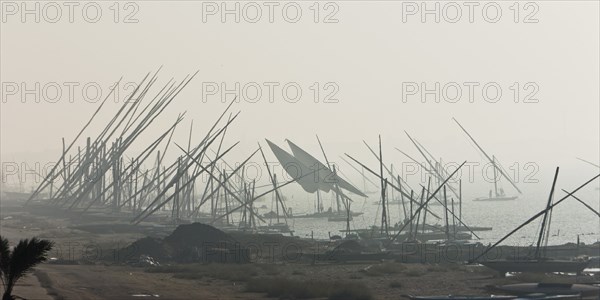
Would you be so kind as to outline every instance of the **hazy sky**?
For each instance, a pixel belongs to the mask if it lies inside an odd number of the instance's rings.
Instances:
[[[320,137],[331,160],[345,166],[338,156],[349,152],[374,167],[375,162],[362,143],[363,139],[374,146],[381,133],[386,161],[398,166],[407,161],[394,146],[420,157],[404,133],[404,129],[445,161],[483,161],[451,118],[455,116],[490,153],[495,154],[506,167],[518,163],[523,177],[525,163],[533,163],[540,168],[537,177],[545,184],[538,189],[547,191],[555,166],[562,166],[564,177],[573,187],[598,171],[574,158],[581,157],[598,164],[600,147],[599,5],[597,1],[538,1],[531,4],[504,2],[439,2],[439,23],[433,14],[421,16],[422,2],[358,1],[319,2],[294,2],[283,10],[284,2],[225,2],[229,10],[240,4],[239,24],[233,14],[220,16],[222,2],[155,1],[122,3],[117,7],[111,2],[96,2],[97,6],[83,8],[83,2],[73,7],[72,22],[64,3],[40,2],[39,23],[35,14],[21,16],[21,2],[3,2],[1,30],[1,162],[55,161],[60,154],[61,138],[72,139],[99,104],[93,102],[95,86],[106,96],[112,83],[123,77],[123,82],[135,82],[162,66],[159,84],[199,71],[197,76],[153,126],[155,134],[173,122],[179,112],[187,111],[186,119],[175,135],[176,142],[186,144],[190,121],[194,119],[194,139],[197,143],[226,105],[221,102],[222,84],[231,91],[239,81],[242,96],[254,97],[259,85],[262,96],[255,104],[246,98],[232,108],[243,112],[228,133],[227,144],[242,141],[229,158],[240,162],[267,138],[285,147],[285,137],[321,157],[315,134]],[[120,105],[131,86],[120,86],[118,103],[111,102],[100,119],[105,122]],[[438,104],[430,93],[422,103],[423,88],[433,90],[437,81],[442,98]],[[25,94],[24,89],[34,90],[36,81],[40,83],[39,94]],[[298,86],[303,94],[296,103],[290,103]],[[498,88],[502,95],[495,104],[493,99]],[[426,9],[435,9],[436,2],[428,1]],[[215,95],[206,94],[215,86],[219,88]],[[93,23],[97,9],[101,12],[98,22]],[[269,102],[268,91],[274,91],[273,103]],[[343,170],[349,175],[355,173],[347,165]],[[289,100],[281,95],[286,84]],[[293,23],[298,7],[302,16]],[[273,9],[273,21],[269,22],[269,8]],[[458,86],[462,95],[454,102]],[[151,134],[136,146],[149,142]],[[53,101],[57,89],[63,94]],[[481,96],[485,85],[488,98]],[[86,85],[88,97],[81,96]],[[104,122],[96,122],[95,132]],[[68,92],[75,92],[71,102]]]

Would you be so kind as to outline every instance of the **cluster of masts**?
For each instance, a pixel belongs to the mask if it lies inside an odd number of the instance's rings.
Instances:
[[[444,208],[445,232],[446,239],[450,240],[456,237],[456,221],[466,228],[469,228],[456,213],[453,206],[449,207],[447,197],[447,190],[446,186],[449,179],[461,168],[464,163],[459,166],[453,173],[444,178],[438,174],[441,180],[439,186],[435,190],[431,191],[431,179],[429,180],[428,187],[422,186],[419,196],[416,196],[413,189],[398,175],[394,176],[392,168],[387,168],[383,161],[381,142],[381,137],[379,137],[379,153],[377,154],[369,145],[365,143],[366,146],[379,162],[379,172],[374,171],[350,155],[345,155],[380,180],[380,189],[381,223],[379,229],[379,236],[389,241],[390,243],[397,239],[404,229],[408,228],[408,233],[404,234],[404,240],[408,240],[415,239],[421,227],[421,234],[425,233],[426,227],[426,219],[428,214],[438,219],[442,219],[437,214],[430,210],[428,203],[434,199]],[[390,226],[390,218],[388,198],[389,194],[393,194],[393,190],[400,194],[400,202],[402,205],[405,218],[404,222],[398,222],[395,226]],[[452,222],[454,229],[450,232],[450,222]],[[438,196],[441,190],[443,190],[443,198]],[[408,209],[406,206],[406,199],[408,199]],[[467,229],[476,236],[470,229]],[[392,193],[387,192],[391,189]],[[424,220],[420,223],[421,218]],[[392,231],[396,232],[394,235]]]
[[[374,171],[350,155],[346,154],[347,157],[380,180],[379,188],[381,192],[380,199],[377,203],[381,209],[381,227],[373,226],[373,229],[379,229],[379,235],[390,239],[390,231],[396,231],[396,235],[391,235],[394,241],[406,227],[409,231],[403,235],[403,240],[416,240],[420,229],[422,238],[427,239],[426,228],[430,229],[429,239],[440,235],[433,232],[443,230],[444,234],[443,238],[447,241],[453,241],[461,239],[470,239],[472,235],[479,239],[472,229],[462,221],[462,181],[458,179],[458,188],[449,181],[462,165],[451,174],[443,166],[441,159],[437,160],[422,144],[405,132],[411,142],[422,156],[426,163],[421,163],[400,149],[396,149],[424,170],[429,176],[427,187],[420,185],[421,192],[417,195],[407,182],[400,176],[394,174],[393,165],[388,168],[382,159],[381,137],[379,137],[379,155],[364,140],[363,142],[372,155],[379,161],[379,172]],[[457,124],[467,135],[477,147],[479,151],[489,159],[494,169],[494,194],[490,193],[489,197],[481,197],[473,200],[480,201],[497,201],[514,200],[518,197],[509,197],[505,195],[503,189],[497,190],[498,173],[511,183],[520,194],[521,192],[514,182],[509,178],[501,168],[494,156],[490,157],[458,121],[454,119]],[[443,219],[431,211],[429,205],[442,205],[445,226],[435,226],[427,225],[427,216],[430,215],[439,220]],[[390,227],[389,208],[391,204],[401,204],[404,220]],[[432,179],[439,187],[432,192]],[[462,234],[456,229],[466,230],[471,234]],[[400,195],[399,199],[394,198],[394,190]],[[455,199],[457,199],[458,209],[455,210]],[[474,228],[478,230],[488,230],[488,228]],[[375,233],[372,229],[371,236]]]
[[[445,226],[445,243],[451,243],[462,242],[457,240],[457,228],[455,220],[479,239],[475,233],[455,214],[453,202],[451,207],[448,206],[448,199],[449,181],[466,162],[464,162],[450,174],[441,173],[438,169],[439,163],[429,161],[427,156],[422,151],[422,146],[407,134],[410,139],[428,162],[434,171],[430,173],[441,181],[431,193],[431,176],[427,188],[422,185],[420,196],[414,197],[414,192],[411,188],[408,194],[407,185],[399,176],[394,177],[392,171],[384,167],[380,136],[379,141],[379,154],[377,154],[367,145],[370,151],[379,160],[379,172],[375,172],[348,154],[346,155],[373,175],[379,178],[381,183],[381,218],[380,237],[384,241],[386,249],[393,249],[404,242],[409,241],[416,241],[419,225],[423,226],[420,232],[425,233],[426,217],[428,213],[439,219],[440,218],[428,210],[428,203],[434,199],[443,206]],[[581,271],[585,266],[586,262],[549,260],[545,255],[545,250],[549,238],[551,217],[554,207],[571,197],[582,203],[600,218],[600,214],[575,196],[575,193],[590,183],[598,179],[600,175],[595,176],[571,192],[563,190],[567,195],[558,200],[554,200],[556,183],[560,169],[557,166],[547,203],[545,208],[530,218],[472,259],[472,263],[478,261],[494,248],[520,229],[537,219],[541,217],[540,229],[535,242],[535,250],[532,255],[516,263],[512,261],[486,261],[482,263],[494,269],[502,271],[521,271],[521,263],[526,263],[528,268],[545,271],[560,272],[571,270]],[[386,191],[390,187],[401,194],[401,203],[405,203],[403,197],[408,197],[410,208],[409,214],[405,213],[408,218],[403,224],[398,224],[393,228],[396,232],[392,234],[388,225],[387,196]],[[454,233],[450,232],[449,215],[452,215]],[[458,198],[460,204],[462,191],[462,186],[459,180]],[[413,204],[417,204],[417,209],[413,210]],[[420,223],[421,214],[424,220]],[[441,195],[441,200],[435,195]],[[387,179],[389,174],[392,181]],[[491,158],[493,165],[495,159]],[[393,178],[398,178],[394,183]],[[403,239],[398,239],[402,235]]]
[[[117,215],[132,216],[131,223],[138,224],[152,217],[169,218],[176,223],[183,221],[199,221],[226,227],[236,227],[245,230],[291,232],[286,222],[290,217],[326,217],[331,221],[346,221],[346,234],[351,235],[350,222],[358,213],[351,212],[352,197],[368,197],[339,175],[340,171],[329,160],[317,136],[325,164],[289,140],[290,153],[268,140],[268,146],[292,179],[280,184],[270,169],[261,145],[234,169],[223,159],[238,143],[228,147],[223,145],[227,130],[240,112],[225,117],[235,100],[222,113],[198,143],[192,144],[192,127],[186,148],[171,141],[176,129],[184,119],[185,113],[180,114],[168,128],[162,131],[136,156],[130,157],[125,154],[142,134],[154,133],[148,129],[194,76],[187,76],[180,84],[170,80],[150,101],[145,101],[151,88],[157,82],[157,74],[148,74],[112,118],[94,138],[87,137],[83,146],[75,147],[110,97],[110,93],[68,146],[63,138],[63,150],[57,163],[28,199],[27,203],[39,198],[45,191],[50,195],[46,202],[70,211],[83,213],[107,209]],[[466,231],[479,238],[462,219],[462,185],[460,181],[457,188],[449,182],[466,162],[449,173],[422,144],[406,133],[412,143],[425,160],[426,164],[421,163],[401,150],[397,149],[428,172],[430,176],[426,187],[421,185],[418,195],[393,169],[384,163],[380,136],[378,153],[365,142],[368,149],[380,163],[377,172],[346,153],[350,165],[366,179],[365,171],[379,179],[381,221],[377,235],[393,243],[404,230],[403,240],[413,240],[434,228],[426,223],[428,216],[441,220],[430,208],[434,203],[442,207],[445,226],[441,227],[446,241],[459,240],[460,231]],[[297,182],[307,193],[316,193],[315,214],[293,216],[280,192],[281,187]],[[522,192],[503,170],[496,158],[487,154],[461,124],[454,120],[494,167],[494,194],[476,199],[490,201],[515,200],[497,188],[498,177],[504,178],[520,193]],[[256,181],[244,178],[244,165],[259,152],[264,162],[270,179],[267,191],[258,194]],[[275,211],[268,217],[259,215],[254,203],[268,194],[273,194]],[[389,207],[395,202],[394,193],[398,194],[404,217],[402,221],[391,226]],[[320,192],[334,192],[337,211],[324,211]],[[180,154],[174,161],[167,163],[165,155],[174,144]],[[198,183],[199,176],[207,176],[208,180],[203,186]],[[228,168],[220,169],[220,163],[224,163]],[[458,206],[455,210],[455,198]]]
[[[175,222],[183,220],[202,220],[210,223],[237,224],[246,229],[256,229],[258,224],[267,222],[254,209],[252,202],[274,191],[284,215],[287,211],[277,189],[296,180],[279,185],[275,175],[269,173],[272,183],[272,189],[259,195],[256,191],[256,182],[243,179],[243,167],[259,150],[264,157],[260,148],[252,153],[245,161],[235,168],[221,169],[218,165],[219,161],[227,164],[223,158],[238,144],[225,148],[223,144],[227,129],[240,113],[231,115],[223,122],[232,102],[219,117],[197,145],[192,145],[192,128],[190,128],[188,145],[185,149],[171,140],[176,129],[184,119],[185,113],[180,114],[168,129],[159,133],[150,144],[145,146],[139,155],[128,157],[126,153],[142,134],[153,134],[149,127],[171,103],[196,74],[189,76],[179,83],[170,81],[149,101],[145,101],[151,88],[157,80],[157,74],[148,74],[97,136],[85,138],[85,146],[75,147],[110,97],[110,93],[68,146],[63,138],[63,151],[58,161],[28,199],[27,204],[39,199],[44,194],[50,194],[45,202],[73,212],[96,212],[98,208],[119,215],[133,215],[131,222],[137,224],[154,215],[169,217]],[[174,161],[167,163],[164,155],[173,144],[181,153]],[[208,176],[208,182],[201,188],[198,183],[201,175]],[[150,163],[152,168],[143,168]]]

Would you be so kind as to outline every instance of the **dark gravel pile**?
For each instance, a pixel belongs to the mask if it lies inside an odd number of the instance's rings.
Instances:
[[[165,238],[164,242],[174,248],[199,247],[215,246],[220,245],[233,246],[237,241],[224,232],[216,228],[206,224],[200,223],[189,224],[179,225],[173,232],[173,233]]]
[[[163,242],[170,250],[171,256],[174,261],[185,263],[190,262],[206,262],[235,263],[248,262],[250,258],[247,249],[243,248],[234,238],[224,232],[209,225],[200,223],[179,225],[172,234],[166,237]]]

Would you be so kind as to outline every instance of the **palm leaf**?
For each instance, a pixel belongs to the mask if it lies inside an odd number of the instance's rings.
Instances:
[[[48,252],[52,249],[53,243],[47,240],[41,240],[37,238],[33,238],[31,239],[27,239],[21,240],[13,250],[8,267],[8,271],[5,275],[8,286],[12,288],[16,281],[22,277],[36,265],[46,260]]]
[[[0,280],[4,286],[5,284],[6,286],[5,277],[8,272],[8,267],[10,259],[10,253],[8,240],[0,236]]]

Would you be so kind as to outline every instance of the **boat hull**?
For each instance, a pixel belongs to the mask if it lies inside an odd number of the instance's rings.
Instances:
[[[583,296],[600,295],[600,287],[582,284],[571,284],[549,283],[523,283],[519,284],[513,284],[495,287],[497,290],[519,295],[537,294],[554,295],[579,295]]]
[[[512,196],[508,197],[509,196],[505,197],[491,197],[493,198],[485,197],[473,199],[473,201],[510,201],[514,200],[518,198],[517,196]]]
[[[341,215],[343,215],[345,219],[346,217],[346,213],[344,212],[340,213],[334,212],[324,212],[320,213],[316,213],[303,215],[296,215],[289,217],[292,218],[324,218],[337,217]],[[350,214],[352,218],[353,217],[359,216],[363,214],[362,212],[351,212]]]
[[[495,295],[485,296],[457,296],[451,295],[429,296],[422,296],[406,295],[407,298],[414,300],[510,300],[518,298],[515,296]]]
[[[312,254],[313,259],[317,261],[333,261],[338,262],[361,261],[380,261],[391,257],[391,253],[387,252],[375,253],[347,253],[335,251],[331,251],[333,252],[318,254]]]
[[[520,272],[543,273],[557,272],[572,273],[581,273],[587,266],[588,262],[582,261],[552,260],[544,260],[540,261],[536,260],[498,260],[496,261],[489,261],[479,262],[483,265],[487,267],[503,273],[510,272]]]

